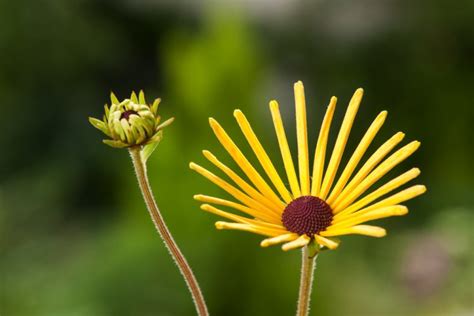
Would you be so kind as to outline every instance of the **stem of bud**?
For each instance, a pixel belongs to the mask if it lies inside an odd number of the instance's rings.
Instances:
[[[206,304],[198,283],[191,269],[184,256],[181,252],[173,238],[166,225],[153,196],[147,175],[146,164],[141,155],[141,148],[137,146],[129,148],[129,150],[141,191],[143,195],[146,205],[155,226],[160,236],[164,242],[171,256],[175,262],[184,278],[189,290],[190,291],[199,316],[207,316],[209,315]]]

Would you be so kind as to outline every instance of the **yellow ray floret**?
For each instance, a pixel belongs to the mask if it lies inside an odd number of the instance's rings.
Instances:
[[[341,207],[337,208],[336,205],[341,200],[353,190],[377,165],[395,146],[403,140],[405,134],[401,132],[398,132],[377,149],[369,158],[352,179],[349,183],[338,196],[333,203],[330,204],[334,211],[336,213],[342,209]]]
[[[213,213],[220,216],[234,221],[238,223],[248,224],[261,229],[266,229],[278,231],[285,231],[284,227],[279,224],[273,224],[258,220],[251,219],[241,216],[226,212],[208,204],[201,205],[201,209],[208,212]]]
[[[274,203],[255,189],[239,176],[232,170],[220,161],[210,152],[204,149],[203,155],[212,163],[221,170],[248,195],[258,202],[266,206],[270,210],[278,209],[280,206]],[[278,215],[282,212],[278,213]],[[283,211],[283,209],[280,210]]]
[[[320,193],[322,179],[324,168],[325,158],[329,132],[332,120],[335,110],[337,101],[337,97],[332,97],[325,114],[319,134],[315,151],[315,155],[313,165],[312,183],[311,190],[311,195],[319,197]]]
[[[295,103],[296,124],[297,132],[298,154],[301,195],[310,195],[309,168],[308,140],[307,132],[307,128],[306,107],[303,83],[299,81],[294,85]]]
[[[194,163],[190,163],[190,169],[194,170],[202,175],[215,184],[220,187],[231,195],[236,199],[243,203],[249,207],[258,210],[266,211],[270,213],[274,213],[278,214],[278,212],[268,208],[263,205],[257,201],[253,199],[225,181],[215,175],[204,168]]]
[[[259,210],[255,210],[241,204],[230,201],[227,200],[199,194],[194,196],[194,199],[201,202],[209,203],[228,207],[233,208],[260,220],[275,224],[281,224],[281,220],[279,216],[274,215],[274,213],[270,213]]]
[[[390,192],[406,183],[415,178],[420,174],[420,170],[418,168],[414,168],[410,170],[390,181],[379,188],[345,209],[335,215],[334,218],[336,219],[348,214],[352,213],[358,210],[379,198],[380,197]]]
[[[292,241],[286,243],[282,245],[282,250],[286,251],[298,248],[300,248],[308,244],[311,240],[311,238],[306,235],[301,235],[300,237]]]
[[[297,178],[293,161],[287,140],[278,104],[276,101],[270,101],[270,108],[273,121],[282,157],[290,186],[294,198],[301,196],[301,193],[298,180]]]
[[[363,94],[363,89],[358,88],[354,94],[350,102],[343,120],[340,131],[337,138],[324,178],[319,196],[320,198],[325,199],[327,195],[334,180],[347,140],[349,136],[350,131],[361,101]]]
[[[254,152],[261,165],[272,182],[277,189],[283,199],[287,203],[291,202],[292,197],[285,186],[269,157],[255,134],[250,125],[244,114],[239,110],[235,110],[234,115],[243,133]]]
[[[293,233],[289,233],[281,235],[274,237],[265,239],[259,244],[263,247],[267,247],[269,246],[278,244],[295,240],[296,239],[299,237],[297,234]]]
[[[384,237],[386,234],[386,230],[380,227],[368,225],[358,225],[347,228],[343,228],[320,232],[321,236],[325,236],[328,237],[345,235],[352,234],[356,234],[368,236],[373,237]]]
[[[346,207],[356,199],[362,194],[372,185],[397,165],[401,162],[407,158],[414,152],[419,148],[420,142],[415,141],[403,147],[393,154],[383,162],[376,168],[362,181],[343,199],[339,200],[339,202],[336,201],[334,209],[336,213]]]
[[[336,184],[332,190],[330,195],[327,200],[330,205],[335,198],[342,190],[347,183],[350,177],[357,166],[359,162],[385,121],[387,115],[387,111],[382,111],[377,117],[371,125],[363,137],[350,159]]]
[[[365,222],[392,216],[400,216],[408,214],[408,210],[405,206],[399,205],[393,205],[391,206],[383,207],[371,210],[357,212],[347,217],[337,221],[329,227],[328,226],[327,231],[331,231],[340,228],[344,228],[354,226]]]
[[[210,118],[209,120],[211,127],[219,141],[251,181],[258,189],[264,195],[278,205],[283,207],[284,205],[282,201],[278,197],[275,193],[251,164],[240,150],[231,139],[220,125],[214,119]]]
[[[248,231],[254,233],[266,236],[273,236],[271,237],[277,236],[283,234],[285,234],[285,231],[267,228],[253,225],[249,224],[233,223],[219,221],[215,223],[216,228],[221,230],[225,229],[238,230]]]
[[[378,208],[384,207],[397,204],[408,200],[413,198],[426,192],[426,187],[423,185],[416,185],[401,191],[393,195],[356,212],[352,213],[341,214],[341,216],[333,218],[333,222],[337,222],[345,219],[345,218],[353,216],[352,214],[362,214]]]
[[[319,235],[315,235],[315,240],[319,245],[327,247],[327,248],[332,250],[336,249],[339,245],[339,242],[333,240]]]

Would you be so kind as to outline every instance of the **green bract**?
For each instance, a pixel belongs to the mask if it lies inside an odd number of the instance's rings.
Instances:
[[[120,102],[112,92],[111,95],[111,106],[105,105],[105,113],[102,120],[90,117],[89,122],[95,127],[111,138],[102,141],[111,147],[122,148],[158,143],[162,137],[162,129],[173,122],[174,118],[171,118],[160,124],[161,118],[157,113],[159,103],[161,99],[155,99],[151,105],[147,105],[143,91],[140,91],[138,97],[133,91],[130,98]]]

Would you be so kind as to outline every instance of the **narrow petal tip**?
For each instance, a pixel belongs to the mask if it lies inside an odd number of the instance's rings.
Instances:
[[[193,170],[195,170],[197,165],[193,162],[190,162],[189,164],[189,168]]]
[[[394,209],[394,215],[396,215],[400,216],[408,214],[408,208],[405,206],[399,205],[398,207]]]
[[[381,119],[385,120],[388,114],[388,111],[384,110],[385,111],[380,112],[377,118],[380,119]]]
[[[243,112],[239,109],[235,109],[233,113],[234,117],[236,118],[241,117],[243,116]]]
[[[405,133],[400,131],[401,132],[397,132],[394,136],[394,138],[398,140],[402,140],[405,136]]]
[[[203,204],[200,206],[201,210],[208,211],[210,207],[210,205],[208,204]]]
[[[88,117],[88,121],[93,125],[97,124],[98,122],[102,122],[102,121],[93,117]]]
[[[204,156],[205,157],[208,159],[213,159],[216,157],[208,150],[203,150],[202,153]]]
[[[219,222],[215,222],[215,226],[217,230],[218,229],[221,230],[225,228],[225,223],[223,222],[217,221]]]
[[[269,103],[269,107],[272,112],[275,111],[279,111],[279,105],[277,101],[275,100],[271,100]]]
[[[300,80],[294,83],[294,88],[303,88],[304,86],[303,87],[303,82]]]
[[[416,187],[415,185],[416,189],[419,193],[420,194],[422,194],[426,192],[427,190],[426,186],[424,185],[416,185]]]
[[[281,249],[286,252],[292,249],[292,247],[291,249],[288,245],[287,247],[285,243],[284,245],[282,245]]]
[[[381,228],[380,227],[380,231],[375,232],[374,230],[374,235],[373,233],[372,237],[381,238],[386,236],[387,235],[387,231],[385,229]]]

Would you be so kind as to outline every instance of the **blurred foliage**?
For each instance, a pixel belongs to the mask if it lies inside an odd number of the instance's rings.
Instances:
[[[427,184],[429,193],[408,204],[412,212],[406,217],[382,220],[390,235],[381,240],[361,237],[344,238],[340,249],[320,256],[315,279],[312,314],[323,315],[467,315],[474,312],[472,233],[474,204],[471,160],[473,156],[474,40],[472,29],[474,6],[472,1],[337,1],[297,2],[291,6],[263,1],[222,4],[218,9],[206,2],[101,1],[22,0],[0,2],[0,85],[1,107],[0,204],[1,260],[0,314],[8,316],[75,315],[193,315],[194,309],[182,279],[156,235],[140,196],[126,151],[110,149],[100,143],[101,135],[87,124],[87,116],[99,116],[111,90],[124,97],[133,89],[143,88],[149,97],[163,97],[162,115],[177,117],[150,162],[151,181],[165,219],[199,279],[213,315],[293,315],[298,286],[300,252],[283,253],[279,248],[260,249],[258,235],[214,230],[214,216],[201,212],[191,196],[196,193],[221,194],[216,188],[187,169],[190,159],[203,164],[200,149],[210,149],[230,164],[207,125],[207,116],[215,116],[233,136],[239,135],[231,113],[235,107],[244,110],[274,158],[279,156],[266,104],[273,98],[279,99],[292,138],[292,83],[300,78],[305,82],[314,141],[323,110],[331,95],[339,96],[338,122],[353,90],[361,85],[367,91],[349,143],[349,152],[378,111],[389,109],[389,118],[378,139],[379,143],[400,129],[407,133],[407,142],[415,137],[422,141],[421,150],[398,170],[419,166],[423,173],[418,181]]]

